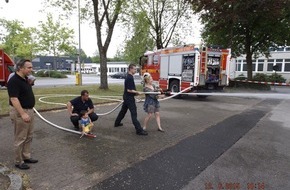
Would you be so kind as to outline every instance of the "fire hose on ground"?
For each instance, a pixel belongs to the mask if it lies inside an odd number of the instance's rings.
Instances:
[[[255,98],[266,98],[277,99],[281,99],[285,100],[286,99],[290,99],[290,95],[288,94],[268,93],[196,93],[194,92],[188,93],[192,87],[189,87],[177,93],[170,93],[171,96],[161,99],[158,101],[162,101],[170,99],[175,97],[179,95],[189,95],[210,96],[238,97]],[[120,103],[111,110],[105,113],[99,113],[96,115],[103,116],[110,114],[116,110],[116,109],[122,105],[123,101],[119,99],[116,99],[116,96],[97,96],[91,95],[92,98],[105,99],[103,100],[119,101]],[[81,134],[81,132],[65,128],[55,124],[51,122],[46,119],[34,108],[33,108],[35,112],[43,121],[56,128],[69,132],[77,134]],[[50,102],[42,100],[46,98],[65,96],[72,96],[76,97],[78,95],[47,95],[49,96],[44,96],[39,98],[39,101],[43,103],[61,105],[66,106],[66,104],[62,103]],[[139,94],[160,94],[160,92],[139,92]]]
[[[111,110],[105,113],[97,113],[98,116],[104,116],[109,114],[113,112],[119,107],[123,104],[123,101],[119,99],[114,99],[113,97],[115,96],[100,96],[102,97],[92,95],[89,97],[95,98],[108,100],[115,101],[119,101],[120,103]],[[46,119],[34,108],[33,107],[34,112],[45,122],[54,127],[61,130],[77,134],[82,134],[82,132],[69,129],[66,128],[53,123]],[[40,102],[48,104],[52,104],[66,106],[66,104],[62,103],[53,102],[45,101],[42,99],[48,98],[64,96],[71,96],[75,97],[79,95],[74,95],[68,94],[70,95],[49,95],[41,97],[39,99]],[[174,93],[173,95],[166,98],[160,99],[160,101],[162,101],[170,99],[175,97],[185,92],[189,91],[192,87],[189,87],[183,90],[178,93]],[[139,92],[139,94],[162,94],[159,92]]]

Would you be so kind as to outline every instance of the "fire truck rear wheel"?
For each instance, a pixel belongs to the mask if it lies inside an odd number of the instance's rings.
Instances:
[[[180,91],[180,87],[179,82],[178,80],[174,80],[170,82],[170,91],[174,93],[178,93]],[[181,98],[181,95],[178,95],[173,98]]]

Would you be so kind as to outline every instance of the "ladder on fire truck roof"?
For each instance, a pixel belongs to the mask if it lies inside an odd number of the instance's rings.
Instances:
[[[188,45],[184,45],[175,47],[170,47],[162,49],[161,50],[161,54],[167,54],[180,52],[193,51],[199,49],[197,48],[196,48],[194,44],[186,44]]]

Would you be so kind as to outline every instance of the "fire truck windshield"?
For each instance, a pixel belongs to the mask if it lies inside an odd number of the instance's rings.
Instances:
[[[146,64],[147,64],[148,60],[148,56],[142,56],[140,59],[140,65],[142,66]]]

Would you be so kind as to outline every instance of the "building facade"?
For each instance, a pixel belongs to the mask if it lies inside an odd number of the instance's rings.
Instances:
[[[111,75],[120,72],[127,72],[128,67],[129,63],[125,62],[107,62],[107,75]],[[100,75],[100,63],[82,63],[81,66],[81,71],[82,73],[95,74]],[[79,64],[72,64],[71,66],[71,70],[72,72],[77,71],[79,71]]]
[[[32,65],[33,63],[34,70],[46,69],[51,70],[64,70],[71,71],[71,66],[77,64],[77,57],[63,56],[55,56],[57,57],[51,56],[38,56],[32,60]],[[85,63],[90,63],[92,62],[91,58],[86,58],[81,60]]]
[[[278,71],[277,69],[276,73],[282,75],[289,83],[290,79],[290,48],[288,45],[287,47],[281,48],[275,51],[270,51],[270,55],[269,57],[261,56],[255,59],[253,57],[252,62],[253,77],[256,73],[262,73],[270,75],[276,71],[273,70],[273,66],[277,65]],[[232,60],[234,65],[235,63],[234,71],[231,71],[231,78],[235,78],[242,74],[246,77],[247,77],[247,68],[246,57],[247,56],[243,55],[241,56],[236,58]]]
[[[32,60],[33,66],[35,71],[40,70],[53,70],[68,71],[72,73],[79,72],[79,68],[81,67],[81,72],[85,74],[93,74],[100,75],[100,63],[92,63],[92,62],[91,58],[81,59],[82,64],[77,63],[77,57],[61,56],[57,57],[51,56],[38,56]],[[127,72],[129,63],[127,62],[107,62],[107,71],[108,69],[107,75],[111,75],[120,72]],[[136,69],[139,69],[138,65]]]

